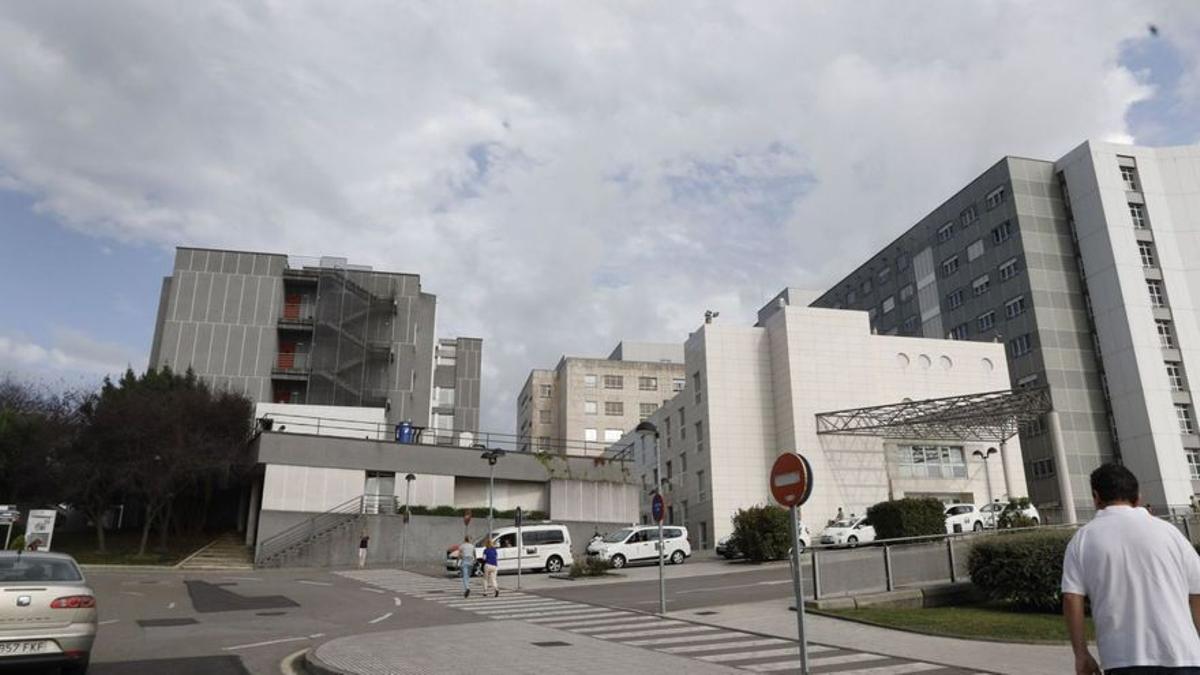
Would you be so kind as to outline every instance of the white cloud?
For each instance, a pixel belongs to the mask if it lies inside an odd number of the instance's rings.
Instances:
[[[140,371],[145,361],[144,356],[135,354],[119,345],[99,340],[73,329],[56,329],[48,346],[21,334],[0,334],[0,375],[13,375],[23,379],[46,381],[57,380],[72,382],[87,387],[98,385],[104,375],[118,376],[131,365]]]
[[[0,173],[5,185],[35,194],[38,208],[83,231],[125,240],[326,254],[422,274],[426,290],[438,294],[441,331],[485,338],[485,428],[511,428],[516,394],[530,367],[551,367],[561,353],[604,354],[619,338],[682,341],[708,307],[722,311],[722,321],[749,321],[758,306],[784,285],[822,286],[888,240],[1006,153],[1055,158],[1086,138],[1126,136],[1125,111],[1150,91],[1116,61],[1123,41],[1144,37],[1156,4],[1075,2],[639,3],[381,3],[347,10],[297,3],[83,4],[28,3],[0,8]]]

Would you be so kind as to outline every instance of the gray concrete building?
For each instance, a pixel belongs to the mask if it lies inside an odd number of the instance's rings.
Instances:
[[[436,296],[423,291],[419,275],[376,271],[335,257],[301,258],[281,254],[178,247],[172,274],[163,281],[149,366],[192,370],[214,386],[243,393],[256,402],[382,408],[389,423],[406,421],[450,431],[478,431],[481,342],[477,339],[435,340]]]
[[[1072,521],[1092,513],[1088,473],[1102,462],[1120,460],[1140,475],[1144,499],[1160,513],[1188,508],[1200,480],[1200,438],[1196,434],[1192,392],[1185,371],[1189,357],[1200,364],[1200,326],[1189,294],[1200,287],[1199,251],[1200,147],[1148,149],[1088,141],[1056,162],[1006,156],[813,302],[817,307],[865,309],[876,333],[1005,343],[1012,387],[1048,386],[1055,410],[1020,432],[1031,500],[1052,519]]]
[[[683,347],[678,345],[623,341],[605,358],[562,357],[554,370],[532,370],[518,397],[517,414],[518,449],[528,451],[598,455],[685,387]]]

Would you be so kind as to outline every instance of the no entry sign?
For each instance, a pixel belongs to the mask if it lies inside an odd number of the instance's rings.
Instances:
[[[770,475],[770,488],[773,498],[780,504],[786,507],[797,507],[802,505],[808,500],[812,491],[812,472],[810,464],[804,457],[797,453],[789,452],[779,456],[774,463]]]

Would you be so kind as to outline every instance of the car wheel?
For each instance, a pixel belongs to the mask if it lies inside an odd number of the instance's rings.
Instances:
[[[613,568],[618,569],[625,567],[626,563],[626,559],[623,555],[619,554],[614,554],[611,559],[611,564]]]
[[[546,569],[548,573],[559,573],[563,568],[563,560],[557,556],[552,556],[547,560]]]
[[[847,540],[847,545],[851,547],[857,547],[859,539],[855,536],[850,536]]]
[[[984,528],[983,523],[980,521],[976,521],[974,524],[973,529],[975,532],[979,532],[983,530]]]
[[[1033,519],[1032,517],[1032,523],[1035,527],[1039,525],[1040,524],[1038,518],[1034,517]]]
[[[679,565],[683,564],[686,558],[685,554],[680,549],[672,553],[670,560],[672,564]]]

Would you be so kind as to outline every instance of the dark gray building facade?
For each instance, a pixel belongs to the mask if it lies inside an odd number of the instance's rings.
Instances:
[[[1019,435],[1031,499],[1050,520],[1073,520],[1092,512],[1088,473],[1102,462],[1113,460],[1116,453],[1103,379],[1071,224],[1054,162],[1006,156],[811,304],[821,307],[867,310],[875,332],[887,334],[1005,342],[1013,387],[1048,386],[1054,409],[1041,423],[1026,426]]]
[[[281,254],[178,247],[172,276],[164,278],[149,366],[191,369],[214,386],[240,392],[257,402],[385,408],[389,422],[409,421],[427,427],[433,420],[436,296],[422,291],[419,275],[376,271],[338,258],[301,259]],[[481,341],[468,339],[469,347],[462,350],[461,369],[475,375],[469,386],[456,391],[456,404],[475,413],[456,420],[457,428],[477,430]]]

